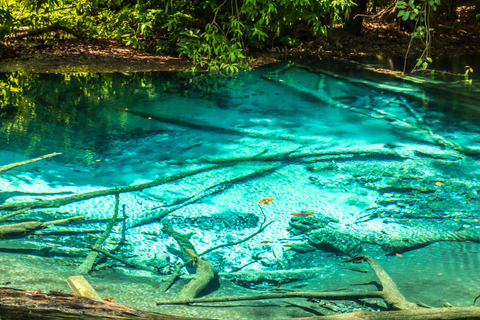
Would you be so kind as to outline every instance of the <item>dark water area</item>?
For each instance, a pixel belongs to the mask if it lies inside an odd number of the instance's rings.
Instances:
[[[345,288],[354,292],[376,288],[350,285],[377,279],[367,265],[360,265],[361,271],[342,261],[346,258],[365,253],[380,263],[394,279],[403,294],[439,308],[445,301],[458,306],[470,306],[480,287],[476,267],[480,261],[480,98],[478,80],[413,78],[400,79],[326,61],[303,63],[295,62],[270,65],[234,75],[176,72],[89,74],[46,74],[0,73],[0,166],[56,152],[63,154],[0,174],[0,218],[19,208],[14,204],[64,198],[74,194],[160,182],[120,194],[120,218],[102,248],[145,268],[140,272],[111,259],[99,259],[88,278],[102,296],[115,297],[117,301],[137,308],[171,314],[220,319],[279,319],[313,315],[304,308],[292,308],[285,314],[285,304],[270,304],[271,311],[258,311],[265,304],[241,305],[234,308],[158,307],[153,301],[175,298],[185,280],[165,293],[158,291],[159,284],[185,257],[177,234],[190,234],[189,244],[199,253],[227,243],[204,256],[223,276],[220,288],[210,295],[216,296],[256,294],[277,288],[288,290],[327,291]],[[87,219],[64,226],[51,226],[21,238],[0,240],[0,260],[11,267],[0,279],[16,288],[69,291],[63,279],[75,273],[88,252],[87,247],[98,239],[115,210],[114,191],[108,195],[64,204],[60,207],[44,205],[8,219],[5,224],[36,220],[47,221],[82,215]],[[339,312],[379,309],[366,303],[341,304]],[[270,278],[258,274],[282,270],[306,270],[303,277],[291,279],[292,272]],[[255,274],[257,280],[231,281],[227,277],[239,271]],[[319,308],[312,301],[307,308]]]

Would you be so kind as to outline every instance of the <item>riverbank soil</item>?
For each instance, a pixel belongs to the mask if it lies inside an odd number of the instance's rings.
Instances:
[[[0,50],[0,72],[25,71],[46,73],[65,72],[115,72],[184,70],[192,67],[190,62],[177,56],[134,49],[126,46],[121,40],[103,39],[78,39],[73,37],[61,39],[57,36],[31,37],[17,40],[7,39],[5,45]],[[319,36],[295,48],[275,47],[258,52],[249,51],[248,55],[254,58],[253,67],[283,59],[287,56],[300,57],[305,56],[322,58],[333,57],[348,58],[362,56],[391,57],[405,57],[410,42],[411,26],[404,25],[396,18],[396,13],[392,12],[374,17],[364,17],[362,34],[356,36],[338,27],[331,28],[329,36]],[[457,16],[448,20],[431,22],[433,27],[430,57],[442,58],[468,54],[478,54],[480,50],[480,28],[474,14],[474,7],[462,6],[457,8]],[[409,56],[415,58],[420,56],[423,45],[419,39],[410,45]]]

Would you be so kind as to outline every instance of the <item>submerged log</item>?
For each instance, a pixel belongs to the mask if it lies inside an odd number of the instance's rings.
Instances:
[[[39,222],[33,221],[15,224],[12,224],[0,226],[0,240],[8,239],[11,238],[24,237],[38,230],[45,228],[49,225],[62,225],[67,224],[72,221],[78,220],[82,220],[86,217],[82,216],[78,216],[69,218],[46,222]]]
[[[6,165],[0,167],[0,174],[15,168],[21,166],[28,164],[46,159],[52,157],[59,155],[61,155],[61,153],[52,153],[40,157],[28,160],[10,164]]]

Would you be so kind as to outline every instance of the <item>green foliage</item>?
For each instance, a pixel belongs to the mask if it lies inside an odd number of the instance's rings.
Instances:
[[[207,66],[209,70],[221,70],[233,72],[248,67],[247,48],[262,48],[278,46],[299,46],[302,42],[302,35],[307,31],[312,35],[327,34],[330,25],[344,22],[350,12],[351,0],[245,0],[241,2],[237,0],[146,0],[142,1],[138,0],[7,0],[10,4],[0,10],[0,18],[8,22],[1,24],[0,36],[9,34],[13,28],[24,26],[32,28],[44,27],[55,23],[82,32],[85,36],[122,39],[128,45],[142,49],[151,49],[167,53],[175,52],[192,60],[197,66]]]
[[[432,10],[436,11],[440,5],[440,0],[408,0],[408,2],[401,0],[397,2],[397,8],[400,9],[398,13],[398,17],[401,17],[403,21],[412,20],[415,24],[414,31],[412,32],[410,44],[408,49],[410,49],[413,39],[420,39],[423,43],[423,49],[421,54],[417,61],[413,71],[417,69],[424,70],[429,66],[427,65],[433,61],[429,55],[429,51],[431,39],[431,32],[435,30],[430,27],[430,18]],[[407,50],[406,59],[409,51]]]
[[[467,65],[466,67],[465,65],[465,69],[466,69],[463,75],[464,76],[466,80],[468,80],[470,72],[471,73],[473,73],[473,68],[471,68],[471,67]]]
[[[1,5],[0,3],[0,41],[1,43],[4,39],[6,35],[10,34],[14,25],[15,20],[7,4],[6,3],[2,3]]]

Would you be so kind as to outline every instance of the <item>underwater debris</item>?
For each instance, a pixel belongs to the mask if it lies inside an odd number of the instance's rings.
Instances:
[[[304,212],[300,213],[292,213],[289,215],[296,216],[306,216],[315,215],[318,213],[312,212]]]

